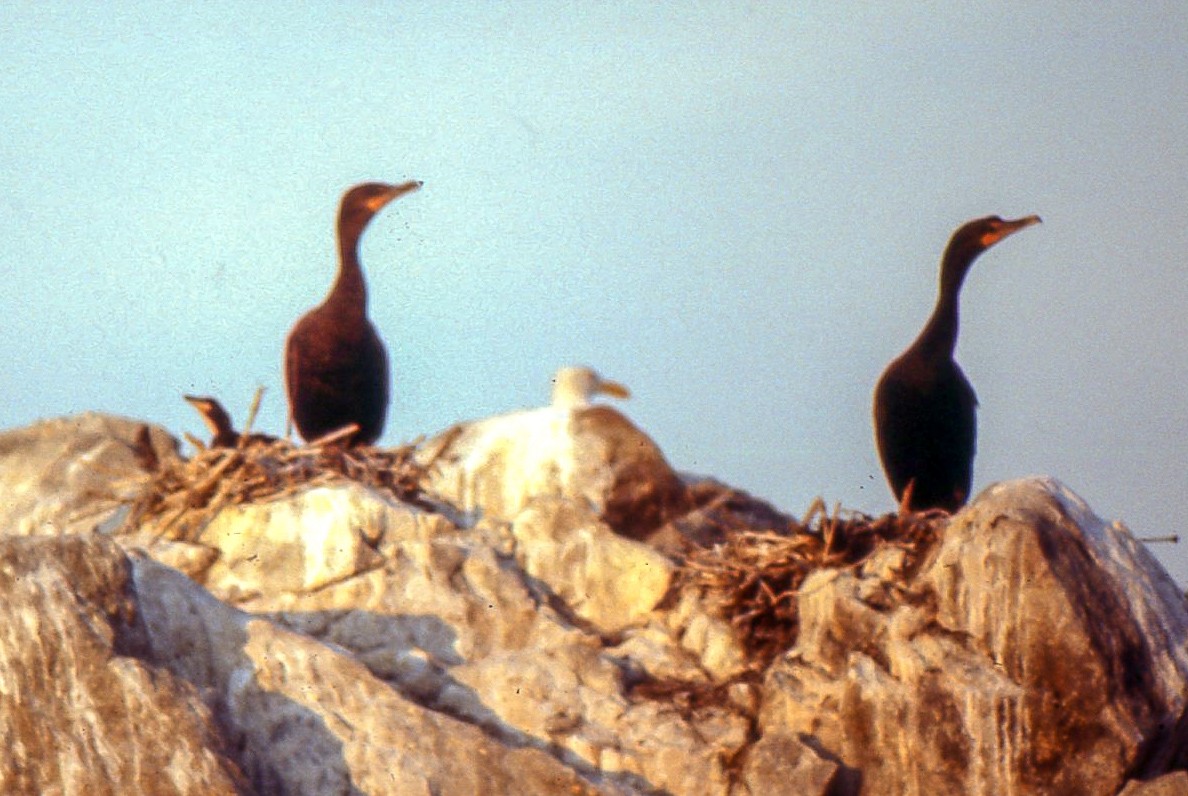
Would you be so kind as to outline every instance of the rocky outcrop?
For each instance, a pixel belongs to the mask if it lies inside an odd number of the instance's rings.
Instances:
[[[673,558],[613,530],[586,484],[507,499],[495,480],[456,506],[409,505],[361,484],[320,485],[223,508],[170,541],[149,520],[132,527],[113,503],[91,504],[93,519],[60,538],[0,539],[5,609],[0,615],[0,670],[1,730],[17,752],[0,769],[3,792],[268,793],[766,794],[1116,794],[1125,786],[1158,795],[1185,767],[1188,611],[1176,586],[1122,526],[1103,523],[1060,483],[1035,479],[997,485],[952,519],[932,551],[914,563],[894,544],[880,547],[860,565],[815,571],[800,587],[796,646],[760,670],[736,630]],[[45,519],[86,508],[85,491],[111,487],[94,474],[76,494],[64,488],[21,505]],[[141,431],[128,444],[118,432],[85,450],[137,450],[111,478],[127,485],[147,466]],[[737,522],[775,524],[776,513],[722,492],[718,507]],[[74,451],[69,421],[40,425],[40,450]],[[664,526],[664,538],[707,539],[698,510]],[[0,458],[0,506],[32,471]],[[89,466],[81,453],[53,465],[66,471]]]
[[[477,726],[416,704],[375,674],[355,655],[330,643],[235,609],[218,600],[177,571],[143,558],[134,567],[139,604],[151,642],[150,656],[157,665],[198,687],[205,695],[227,740],[239,750],[239,761],[259,793],[343,794],[356,793],[559,793],[590,794],[623,792],[611,785],[597,787],[546,752],[492,737]]]
[[[99,536],[0,538],[0,594],[5,595],[0,617],[0,729],[5,751],[0,758],[0,792],[7,794],[74,793],[142,793],[231,794],[252,792],[233,761],[192,681],[176,677],[148,662],[149,642],[131,580],[131,566],[120,546]]]
[[[80,415],[41,421],[29,427],[0,433],[0,527],[6,535],[89,533],[104,521],[110,521],[121,500],[135,494],[145,473],[164,459],[177,457],[177,441],[161,428],[125,418],[90,412]]]
[[[1186,751],[1172,731],[1188,699],[1188,615],[1182,595],[1145,549],[1121,526],[1104,524],[1076,497],[1055,481],[1033,480],[996,485],[953,519],[942,542],[916,577],[905,583],[895,577],[894,551],[872,558],[859,572],[821,571],[806,581],[799,595],[802,627],[798,645],[769,672],[760,728],[801,733],[830,751],[851,771],[852,788],[874,793],[1063,794],[1117,793],[1131,774],[1144,773],[1156,755],[1164,765]]]
[[[277,648],[260,653],[270,661],[285,657],[278,645],[303,641],[301,655],[325,661],[337,658],[317,645],[344,651],[396,700],[447,723],[451,733],[463,728],[566,764],[575,778],[597,792],[647,792],[657,787],[676,793],[698,793],[707,782],[729,783],[720,758],[735,754],[747,738],[748,721],[739,711],[722,710],[703,720],[685,720],[663,704],[633,701],[627,693],[630,679],[650,666],[662,672],[677,665],[708,683],[696,656],[707,644],[691,637],[683,648],[679,641],[688,624],[717,622],[688,609],[683,617],[651,614],[668,590],[673,565],[645,545],[616,536],[585,507],[564,501],[535,502],[510,524],[484,521],[465,530],[440,515],[391,501],[355,486],[315,489],[260,506],[248,505],[222,511],[192,542],[228,552],[196,577],[220,598],[267,620],[269,639],[283,629]],[[202,621],[159,648],[185,650],[189,664],[209,649],[203,671],[218,670],[227,653],[205,635],[223,636]],[[426,780],[438,792],[558,792],[553,790],[473,790],[439,777]],[[323,715],[326,695],[301,684],[292,687]],[[275,782],[257,763],[248,763],[254,781]],[[385,731],[364,722],[368,745]],[[344,664],[346,682],[367,680]],[[195,613],[175,606],[152,617]],[[728,628],[721,628],[713,643],[730,643]],[[479,782],[499,782],[500,772],[485,772]],[[255,720],[261,711],[254,708],[234,715]],[[281,792],[322,792],[285,784]],[[636,636],[651,639],[653,647],[631,644]],[[446,729],[440,729],[439,749],[448,748]],[[419,725],[414,735],[423,739],[429,730]],[[212,683],[183,673],[204,688]],[[743,656],[733,643],[735,667]],[[228,673],[222,683],[240,681]],[[324,669],[311,679],[327,679]]]

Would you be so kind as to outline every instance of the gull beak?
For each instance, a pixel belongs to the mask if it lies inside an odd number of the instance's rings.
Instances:
[[[628,388],[620,383],[608,380],[600,380],[596,388],[596,392],[622,399],[630,398],[631,394]]]

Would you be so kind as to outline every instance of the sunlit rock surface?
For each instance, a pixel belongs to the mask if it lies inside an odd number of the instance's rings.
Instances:
[[[1050,479],[996,484],[952,520],[941,543],[913,580],[905,584],[879,571],[877,556],[856,572],[820,571],[804,583],[800,598],[802,630],[798,646],[769,672],[760,730],[792,729],[833,751],[867,793],[1065,794],[1116,793],[1132,774],[1182,759],[1185,747],[1172,728],[1184,713],[1188,682],[1188,618],[1183,597],[1145,549],[1120,527],[1103,524],[1074,494]]]
[[[174,677],[150,661],[149,636],[142,622],[127,557],[118,545],[100,536],[0,538],[0,594],[5,595],[0,616],[0,734],[5,752],[0,757],[0,794],[79,793],[143,793],[230,794],[251,792],[192,681]]]
[[[510,747],[472,725],[415,703],[369,670],[356,656],[314,638],[239,611],[219,601],[179,573],[150,560],[136,562],[135,577],[155,663],[202,689],[229,741],[240,750],[239,761],[259,793],[564,793],[587,794],[621,792],[612,787],[597,788],[552,756],[535,749]]]
[[[90,412],[74,416],[44,420],[27,427],[0,432],[0,528],[10,535],[86,533],[111,516],[119,498],[135,493],[138,479],[142,478],[151,463],[144,459],[176,457],[177,442],[161,428],[126,418]]]
[[[1133,781],[1121,792],[1120,796],[1181,796],[1188,793],[1188,772],[1181,770],[1146,781]]]
[[[535,501],[517,515],[511,525],[516,561],[528,575],[541,581],[579,616],[605,632],[622,630],[646,617],[666,595],[671,585],[674,566],[668,559],[648,546],[617,536],[580,502],[550,498]]]
[[[953,519],[936,546],[909,576],[900,549],[884,547],[857,568],[817,570],[799,589],[800,633],[795,647],[757,671],[736,631],[678,578],[679,562],[610,528],[590,486],[576,477],[565,489],[527,494],[472,514],[476,506],[415,507],[356,484],[310,487],[274,500],[231,506],[191,527],[185,542],[160,538],[159,527],[119,528],[119,503],[85,497],[130,482],[145,465],[140,425],[90,416],[0,434],[0,501],[14,536],[38,532],[29,516],[54,536],[0,539],[0,579],[7,599],[0,615],[0,733],[11,752],[0,768],[0,792],[196,793],[705,794],[716,796],[879,794],[1065,794],[1161,796],[1182,783],[1187,738],[1188,612],[1176,586],[1122,526],[1105,524],[1057,482],[1035,479],[993,486]],[[772,511],[744,500],[734,518],[777,519]],[[95,450],[116,458],[123,465],[92,467]],[[41,455],[13,452],[12,438],[27,440]],[[522,472],[510,447],[499,472]],[[152,437],[154,450],[173,456],[171,439]],[[696,510],[669,527],[693,528]],[[61,520],[82,510],[86,524]]]

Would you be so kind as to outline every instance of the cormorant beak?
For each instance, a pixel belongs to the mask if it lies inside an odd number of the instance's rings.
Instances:
[[[211,433],[217,435],[220,431],[220,426],[216,416],[218,412],[214,399],[202,396],[183,395],[184,400],[191,404],[198,411],[203,422]]]
[[[183,399],[201,412],[210,407],[211,403],[208,398],[189,395],[183,395]]]
[[[1042,219],[1037,215],[1030,215],[1019,219],[1010,221],[1004,221],[994,230],[983,235],[981,241],[984,248],[988,248],[1007,237],[1027,227],[1041,223]]]
[[[630,398],[631,394],[627,387],[617,382],[606,380],[600,380],[595,389],[599,393],[622,399]]]
[[[388,190],[370,197],[365,203],[366,209],[374,214],[392,201],[419,189],[423,186],[423,181],[413,180],[397,185],[388,186]]]

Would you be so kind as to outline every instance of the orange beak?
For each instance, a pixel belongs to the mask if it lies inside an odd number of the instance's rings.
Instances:
[[[388,187],[389,190],[369,198],[365,204],[366,208],[374,214],[392,201],[420,189],[423,185],[422,181],[415,180]]]
[[[1037,215],[1031,215],[1012,221],[1005,221],[996,229],[983,235],[981,241],[983,246],[987,248],[1015,233],[1030,226],[1041,223],[1041,218]]]

